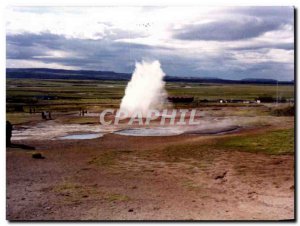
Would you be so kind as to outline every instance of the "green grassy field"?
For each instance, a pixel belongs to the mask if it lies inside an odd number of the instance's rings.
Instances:
[[[285,154],[294,152],[294,129],[280,129],[282,130],[277,130],[267,133],[259,135],[245,136],[240,137],[240,136],[233,137],[225,140],[220,140],[216,143],[216,147],[219,147],[223,149],[233,150],[237,150],[253,152],[263,152],[269,154]]]
[[[37,110],[69,111],[72,110],[77,110],[81,107],[92,110],[100,110],[104,108],[117,108],[124,94],[127,82],[121,81],[102,81],[80,80],[49,80],[27,79],[7,79],[7,112],[13,112],[16,106],[23,106],[25,112],[29,111],[28,106],[36,106]],[[196,101],[205,99],[210,100],[214,100],[223,98],[228,99],[236,99],[253,100],[261,96],[269,96],[275,98],[278,90],[279,98],[292,98],[294,95],[294,86],[288,85],[284,85],[277,87],[273,85],[235,85],[207,84],[174,82],[166,84],[166,88],[169,95],[174,96],[193,96]]]
[[[193,159],[203,160],[208,161],[212,160],[214,155],[212,152],[213,150],[218,151],[243,151],[248,152],[263,153],[272,155],[287,154],[294,154],[294,128],[291,129],[283,129],[271,131],[267,133],[262,134],[244,135],[236,135],[229,137],[215,138],[205,143],[191,143],[179,145],[172,145],[162,150],[162,153],[166,161],[175,162]]]
[[[190,83],[192,84],[182,83],[172,83],[167,85],[167,90],[170,95],[190,95],[195,97],[199,99],[209,99],[207,100],[216,99],[236,99],[253,100],[260,96],[270,96],[276,99],[277,91],[277,87],[274,85],[248,85],[232,84],[228,85],[216,84],[198,84]],[[278,93],[280,97],[290,98],[294,97],[293,86],[286,85],[278,86]]]

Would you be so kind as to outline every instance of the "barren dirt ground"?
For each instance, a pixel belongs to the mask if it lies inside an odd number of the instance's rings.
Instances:
[[[131,137],[109,134],[100,138],[88,140],[17,141],[13,143],[30,145],[36,147],[34,151],[17,148],[7,148],[7,220],[14,220],[253,220],[285,220],[294,218],[294,155],[270,155],[259,153],[213,149],[203,149],[200,159],[192,157],[174,160],[166,150],[170,145],[185,144],[206,144],[212,139],[234,135],[232,134],[213,136],[185,135],[169,137]],[[263,133],[272,128],[268,127],[259,129],[248,129],[238,132],[244,134]],[[46,159],[32,159],[32,152],[41,152]]]

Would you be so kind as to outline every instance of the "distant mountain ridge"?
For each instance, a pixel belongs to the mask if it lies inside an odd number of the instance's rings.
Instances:
[[[6,74],[7,78],[24,78],[47,79],[77,79],[81,80],[85,79],[90,80],[129,80],[131,77],[131,75],[126,73],[118,73],[110,71],[103,71],[81,70],[71,70],[59,69],[37,68],[7,68],[6,70]]]
[[[19,79],[23,78],[40,79],[67,79],[90,80],[114,80],[127,81],[131,79],[131,74],[127,73],[121,73],[110,71],[103,71],[81,70],[70,70],[60,69],[38,68],[6,68],[6,77],[9,78]],[[278,81],[274,79],[266,79],[248,78],[240,80],[236,80],[222,79],[214,77],[204,77],[200,78],[192,77],[179,77],[166,75],[165,81],[176,82],[191,82],[206,83],[229,84],[290,84],[294,84],[294,80],[292,81]]]

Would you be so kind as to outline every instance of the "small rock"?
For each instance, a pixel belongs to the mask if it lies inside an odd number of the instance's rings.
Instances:
[[[133,186],[132,189],[137,189],[137,186]]]
[[[275,165],[278,165],[284,162],[282,161],[284,160],[276,160],[272,163]]]
[[[88,197],[88,195],[84,195],[81,197],[86,198]]]
[[[129,209],[128,212],[133,212],[133,209]]]
[[[293,185],[289,188],[292,190],[296,189],[295,188],[295,186]]]
[[[37,159],[44,159],[45,157],[40,153],[33,153],[32,156],[32,158]]]
[[[214,180],[215,178],[215,180],[220,179],[222,179],[226,176],[227,172],[226,170],[225,172],[219,175],[215,176]]]

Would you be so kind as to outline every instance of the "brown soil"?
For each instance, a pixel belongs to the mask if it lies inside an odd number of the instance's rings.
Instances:
[[[14,220],[281,220],[294,219],[294,155],[268,155],[261,153],[252,153],[236,151],[204,150],[201,159],[188,158],[177,161],[170,160],[163,152],[164,147],[176,144],[209,142],[214,136],[185,135],[170,137],[131,137],[108,134],[101,138],[92,140],[48,141],[18,141],[20,143],[36,147],[35,151],[13,148],[7,148],[7,220]],[[246,134],[262,132],[270,128],[266,128],[246,130],[239,132]],[[41,153],[46,159],[36,159],[32,158],[33,151]]]

